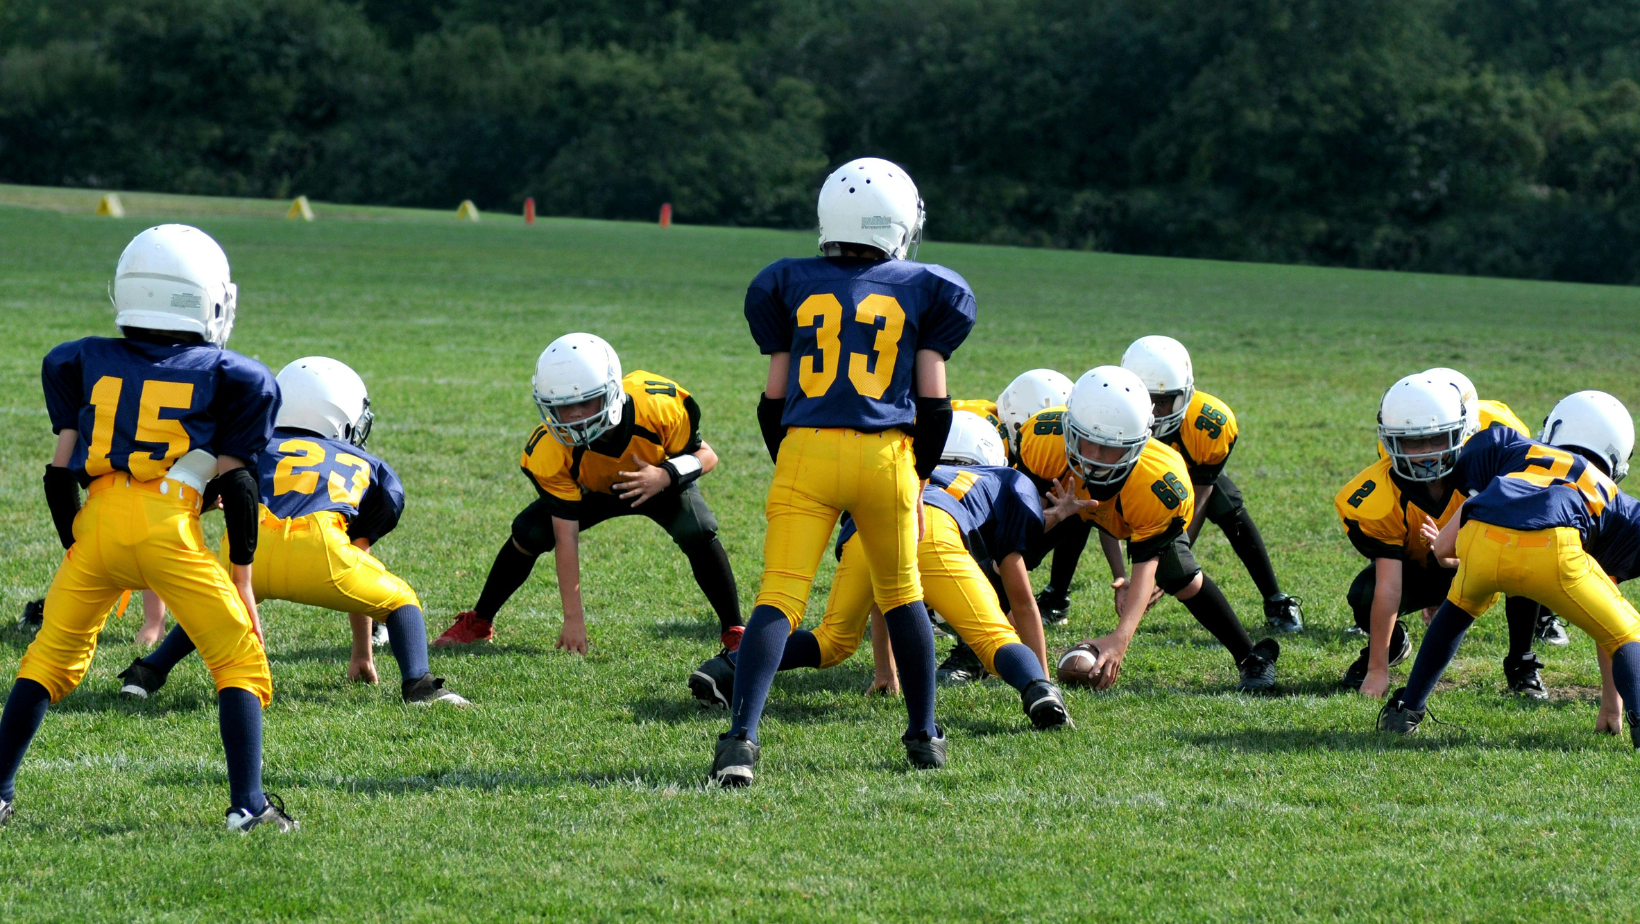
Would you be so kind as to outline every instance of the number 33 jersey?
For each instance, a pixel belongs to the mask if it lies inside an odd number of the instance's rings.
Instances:
[[[855,429],[866,433],[908,427],[915,421],[914,358],[918,349],[932,349],[947,358],[960,346],[974,325],[976,310],[973,292],[959,275],[945,267],[902,260],[873,261],[820,257],[778,260],[757,275],[746,294],[745,317],[763,354],[790,352],[791,362],[783,424],[789,427]]]
[[[68,466],[85,485],[98,476],[122,470],[141,482],[163,478],[177,460],[195,448],[235,457],[253,465],[267,443],[281,398],[274,377],[265,366],[231,351],[205,344],[157,344],[118,338],[93,337],[61,344],[49,352],[42,363],[42,382],[53,432],[76,429],[80,436]]]
[[[319,512],[339,512],[349,520],[348,538],[365,538],[374,543],[393,529],[402,515],[405,502],[403,486],[390,465],[350,443],[303,430],[281,428],[275,430],[257,464],[261,500],[271,513],[281,519],[291,519]]]

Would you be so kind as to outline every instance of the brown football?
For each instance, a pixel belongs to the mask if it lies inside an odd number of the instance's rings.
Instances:
[[[1096,669],[1099,650],[1092,642],[1084,641],[1067,651],[1060,659],[1057,666],[1057,679],[1060,684],[1072,686],[1093,686],[1097,678]]]

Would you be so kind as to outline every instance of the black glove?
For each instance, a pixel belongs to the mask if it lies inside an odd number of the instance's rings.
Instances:
[[[757,417],[764,440],[772,461],[777,461],[779,446],[785,435],[785,429],[782,425],[782,420],[786,406],[786,398],[772,399],[766,395],[761,396],[757,411]]]
[[[252,565],[257,544],[259,519],[259,493],[256,479],[249,469],[241,467],[221,475],[212,481],[215,491],[221,496],[229,548],[229,560],[234,565]]]
[[[927,480],[939,463],[951,426],[953,414],[949,397],[932,398],[919,396],[916,400],[916,419],[912,429],[915,466],[919,479]]]
[[[47,503],[62,545],[66,550],[73,545],[73,522],[81,507],[78,480],[69,468],[47,464],[43,478],[43,484]]]

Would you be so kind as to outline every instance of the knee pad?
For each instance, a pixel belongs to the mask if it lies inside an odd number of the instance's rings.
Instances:
[[[1164,575],[1159,568],[1157,579],[1158,586],[1168,595],[1175,596],[1187,588],[1202,570],[1197,567],[1187,573],[1180,571],[1176,573],[1171,572]]]
[[[555,543],[550,516],[539,514],[533,505],[516,516],[512,524],[511,533],[513,541],[526,552],[534,556],[539,556],[553,550]]]

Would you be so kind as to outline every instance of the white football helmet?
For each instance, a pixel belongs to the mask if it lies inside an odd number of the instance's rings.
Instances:
[[[1172,398],[1170,411],[1155,418],[1154,429],[1157,434],[1170,434],[1179,429],[1194,394],[1193,366],[1187,350],[1177,339],[1162,335],[1152,335],[1139,338],[1125,351],[1120,366],[1140,377],[1154,401]]]
[[[1626,407],[1615,397],[1605,392],[1591,390],[1575,393],[1563,398],[1547,416],[1540,440],[1556,447],[1576,447],[1594,454],[1605,462],[1607,473],[1615,483],[1626,478],[1634,448],[1635,432],[1633,419]]]
[[[949,432],[941,457],[942,462],[960,465],[1006,466],[1008,462],[1007,451],[997,430],[983,418],[969,411],[957,411],[953,413]]]
[[[1076,383],[1068,400],[1063,419],[1067,458],[1072,467],[1088,485],[1110,485],[1122,482],[1133,469],[1153,431],[1154,418],[1150,396],[1144,382],[1132,372],[1117,366],[1100,366],[1085,373]],[[1122,450],[1120,458],[1106,462],[1087,457],[1081,451],[1081,441]]]
[[[277,375],[282,402],[275,419],[275,427],[300,429],[343,440],[361,448],[365,447],[374,418],[365,384],[355,371],[340,361],[328,357],[314,356],[295,360],[285,366]]]
[[[544,424],[558,442],[567,446],[586,446],[621,422],[625,400],[621,362],[612,347],[600,337],[584,333],[571,333],[554,340],[539,356],[532,382],[534,399]],[[602,398],[602,405],[590,416],[572,422],[561,419],[563,407]]]
[[[118,326],[196,333],[219,347],[225,345],[233,327],[238,289],[230,280],[230,268],[224,252],[214,239],[197,228],[177,223],[152,227],[138,234],[121,253],[110,289]]]
[[[1441,380],[1448,381],[1459,391],[1466,415],[1467,428],[1463,436],[1465,442],[1478,431],[1480,426],[1479,400],[1477,390],[1469,378],[1456,370],[1446,367],[1433,367],[1422,374]]]
[[[1408,480],[1425,482],[1437,480],[1452,471],[1470,425],[1459,388],[1447,379],[1427,373],[1418,373],[1403,378],[1390,387],[1381,399],[1378,421],[1379,438],[1397,473]],[[1412,448],[1413,442],[1430,444]]]
[[[893,259],[905,259],[909,250],[913,256],[920,241],[925,218],[923,204],[914,183],[905,171],[891,162],[877,158],[860,158],[843,165],[826,179],[818,198],[819,243],[824,254],[831,243],[852,243],[876,247]]]
[[[1069,378],[1051,369],[1034,369],[1017,376],[997,398],[997,416],[1008,431],[1010,443],[1017,450],[1020,430],[1029,418],[1044,409],[1064,404],[1068,399],[1074,384]]]

